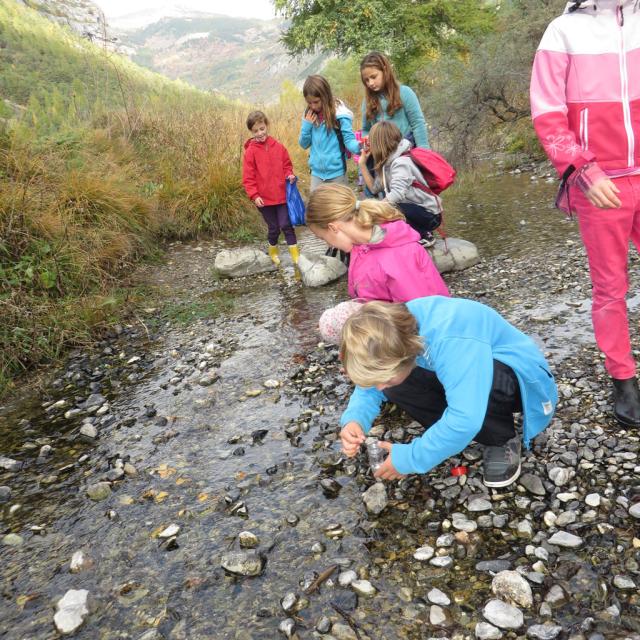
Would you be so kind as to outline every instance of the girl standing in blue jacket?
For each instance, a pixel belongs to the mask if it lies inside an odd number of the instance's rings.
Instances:
[[[346,150],[356,155],[360,150],[360,144],[354,136],[352,123],[354,114],[339,100],[334,98],[328,81],[321,75],[312,75],[307,77],[303,87],[303,94],[308,106],[303,117],[299,141],[300,146],[304,149],[310,149],[309,165],[311,172],[311,192],[321,184],[335,182],[347,185],[346,166]]]
[[[520,474],[520,438],[516,435],[514,413],[523,412],[523,437],[525,446],[551,422],[557,402],[557,388],[544,357],[531,339],[511,325],[494,310],[475,301],[430,295],[402,304],[371,302],[363,305],[345,321],[341,333],[341,358],[346,373],[357,386],[341,419],[341,441],[346,455],[354,457],[385,400],[393,401],[427,428],[424,434],[407,444],[378,443],[391,453],[375,475],[379,478],[392,480],[409,473],[426,473],[449,457],[458,454],[473,440],[484,445],[483,460],[484,484],[490,487],[504,487],[514,482]],[[326,318],[321,319],[321,327],[331,323]]]
[[[382,120],[390,120],[399,128],[403,136],[411,141],[414,146],[430,149],[425,119],[418,98],[412,89],[405,85],[399,85],[390,62],[386,56],[378,52],[371,52],[364,57],[360,65],[361,79],[365,89],[365,98],[362,105],[362,137],[368,136],[369,131],[374,124]]]

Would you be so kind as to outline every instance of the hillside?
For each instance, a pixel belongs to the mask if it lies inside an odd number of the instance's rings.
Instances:
[[[265,21],[201,13],[192,13],[185,16],[168,17],[139,29],[115,32],[124,45],[133,51],[131,57],[136,63],[175,79],[181,79],[199,88],[218,92],[231,97],[253,102],[268,102],[276,99],[285,80],[300,84],[308,74],[318,72],[327,60],[324,54],[293,59],[288,56],[280,42],[281,24],[276,21]]]

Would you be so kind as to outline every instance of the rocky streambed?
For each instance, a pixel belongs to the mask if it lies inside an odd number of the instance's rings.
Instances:
[[[351,388],[340,372],[335,348],[319,343],[315,328],[321,309],[346,297],[344,282],[311,291],[296,281],[290,264],[277,273],[229,281],[213,281],[209,271],[220,245],[206,242],[174,245],[166,265],[144,269],[140,280],[170,291],[166,304],[185,304],[195,312],[186,324],[168,315],[161,305],[152,306],[90,350],[79,351],[37,391],[31,390],[0,410],[1,602],[2,638],[38,640],[70,635],[84,639],[256,639],[281,637],[376,640],[438,638],[640,638],[640,437],[637,430],[624,430],[611,419],[608,380],[591,336],[586,263],[575,227],[554,231],[550,242],[523,226],[530,250],[512,257],[493,249],[478,266],[446,277],[453,293],[487,302],[540,342],[556,373],[561,399],[556,419],[524,458],[522,479],[506,490],[489,490],[480,483],[480,449],[474,446],[426,476],[411,476],[398,483],[374,484],[364,458],[344,459],[336,443],[338,417]],[[374,431],[380,437],[405,442],[420,433],[420,427],[388,406]],[[216,317],[196,312],[202,300],[233,298],[233,307]],[[449,469],[463,460],[469,476],[451,477]],[[633,257],[631,291],[637,290],[637,258]],[[631,300],[633,326],[638,327],[637,296]]]

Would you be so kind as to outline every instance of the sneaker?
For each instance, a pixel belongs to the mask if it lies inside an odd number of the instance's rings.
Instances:
[[[520,457],[521,445],[519,436],[516,436],[502,446],[485,446],[483,454],[483,466],[484,484],[488,487],[494,487],[496,488],[505,487],[513,483],[519,477],[521,470],[521,464]]]
[[[420,244],[425,248],[429,248],[434,246],[436,242],[436,241],[435,237],[431,234],[427,237],[423,238],[419,240],[419,244]]]

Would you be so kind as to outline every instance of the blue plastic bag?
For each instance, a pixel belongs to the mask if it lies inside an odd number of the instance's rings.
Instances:
[[[289,217],[292,225],[296,226],[305,225],[305,205],[297,187],[296,182],[290,183],[287,179],[286,184],[286,197]]]

